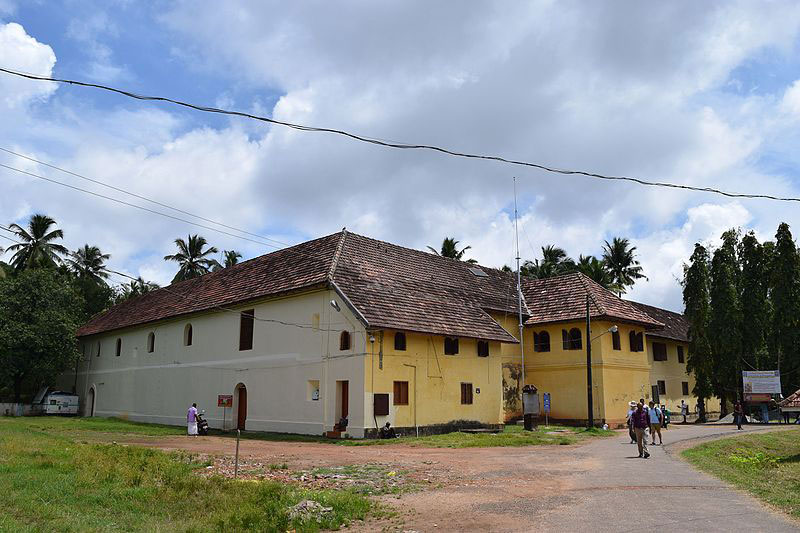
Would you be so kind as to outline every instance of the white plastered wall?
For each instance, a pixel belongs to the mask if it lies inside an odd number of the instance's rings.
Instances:
[[[185,424],[186,409],[195,401],[215,429],[223,427],[223,409],[217,407],[217,395],[228,394],[237,398],[235,389],[241,382],[247,389],[247,430],[317,434],[331,430],[336,422],[336,380],[349,380],[349,434],[358,438],[364,433],[364,357],[367,341],[365,329],[345,302],[332,289],[233,307],[238,312],[214,311],[79,339],[87,355],[78,367],[77,390],[85,407],[90,387],[95,387],[95,416],[115,416],[137,421],[178,425]],[[253,350],[239,351],[240,310],[255,309]],[[352,341],[350,350],[339,351],[339,333],[344,330],[350,331]],[[234,406],[226,411],[225,428],[235,428],[237,407],[234,399]],[[309,380],[320,380],[319,400],[309,399]],[[187,323],[193,324],[193,344],[184,347],[184,329]],[[71,387],[76,381],[75,371],[62,376],[61,384]],[[147,353],[147,336],[151,332],[155,334],[154,353]],[[121,356],[115,357],[116,338],[122,338]],[[339,312],[330,305],[331,300],[339,302]],[[98,341],[101,347],[100,357],[95,356]],[[288,325],[268,320],[294,324]]]

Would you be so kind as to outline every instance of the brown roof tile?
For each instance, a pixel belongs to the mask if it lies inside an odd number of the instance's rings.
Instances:
[[[788,408],[788,407],[795,408],[800,408],[800,390],[798,390],[780,402],[778,406]]]
[[[589,296],[590,315],[593,319],[608,318],[641,325],[647,328],[660,328],[664,325],[630,303],[622,299],[581,273],[573,273],[551,278],[541,279],[523,278],[523,291],[531,317],[526,321],[526,325],[578,320],[584,320],[586,315],[586,296]]]
[[[660,329],[651,330],[647,332],[648,337],[655,337],[684,342],[688,342],[688,335],[689,323],[682,314],[656,307],[632,301],[627,301],[631,304],[638,308],[657,321],[663,323],[664,327]]]

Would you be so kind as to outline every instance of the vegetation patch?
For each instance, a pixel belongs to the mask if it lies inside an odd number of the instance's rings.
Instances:
[[[243,531],[247,530],[270,531],[336,529],[352,521],[368,518],[374,506],[364,495],[349,489],[335,490],[315,489],[272,481],[236,481],[220,476],[197,476],[211,465],[204,458],[184,453],[166,453],[152,449],[114,444],[91,444],[80,442],[61,432],[29,427],[44,419],[0,419],[0,491],[4,496],[3,511],[0,515],[0,531]]]
[[[760,499],[795,517],[800,519],[800,430],[791,430],[768,433],[744,435],[705,443],[682,452],[683,456],[693,465],[753,494]]]

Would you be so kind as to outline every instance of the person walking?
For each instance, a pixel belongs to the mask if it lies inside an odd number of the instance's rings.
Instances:
[[[191,407],[188,409],[187,416],[187,427],[188,435],[193,436],[198,436],[197,415],[198,411],[197,408],[197,404],[193,403]]]
[[[629,408],[626,419],[629,432],[629,436],[631,440],[631,444],[636,444],[636,437],[633,425],[632,415],[635,410],[637,404],[634,400],[629,403]]]
[[[683,399],[682,401],[681,399],[680,410],[681,414],[683,417],[683,424],[687,424],[688,406]]]
[[[643,402],[639,402],[632,415],[633,424],[639,453],[639,457],[647,459],[650,455],[647,449],[646,437],[645,432],[649,425],[649,418],[648,413],[644,406]]]
[[[661,431],[662,413],[659,407],[655,405],[653,401],[649,401],[649,407],[648,414],[650,422],[650,432],[652,443],[652,445],[656,445],[655,439],[657,432],[659,439],[659,445],[663,444],[663,441]]]
[[[744,416],[743,409],[741,403],[737,401],[734,407],[734,418],[737,425],[737,430],[742,430],[742,420]]]

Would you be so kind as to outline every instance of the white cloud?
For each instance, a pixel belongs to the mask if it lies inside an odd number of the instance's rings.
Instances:
[[[27,34],[22,26],[16,23],[8,23],[0,26],[0,64],[7,68],[49,77],[56,62],[56,57],[51,47],[41,43]],[[55,84],[44,82],[32,82],[5,75],[0,78],[0,89],[1,101],[6,108],[17,108],[34,101],[45,99],[55,92],[56,88]]]

